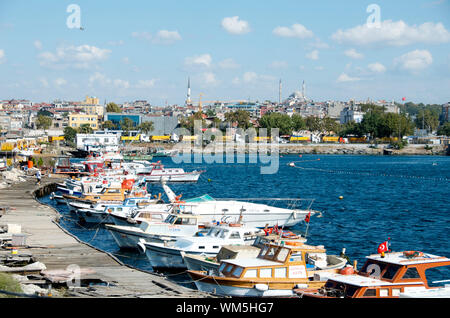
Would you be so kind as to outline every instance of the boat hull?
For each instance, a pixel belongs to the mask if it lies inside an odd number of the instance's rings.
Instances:
[[[167,248],[163,246],[147,245],[146,243],[145,247],[146,247],[145,253],[150,262],[152,268],[156,270],[161,269],[176,269],[178,270],[187,269],[186,264],[184,263],[182,255],[180,250]],[[205,256],[214,256],[217,254],[207,254],[206,252]]]
[[[82,210],[77,210],[76,213],[81,223],[94,224],[106,224],[110,223],[109,216],[108,214],[103,211],[88,210],[80,209]]]

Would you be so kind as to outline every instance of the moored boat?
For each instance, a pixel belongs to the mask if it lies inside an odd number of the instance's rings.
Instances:
[[[198,223],[198,217],[190,215],[169,214],[165,219],[156,220],[156,215],[154,220],[141,220],[140,226],[127,225],[129,226],[111,225],[107,225],[105,226],[112,236],[120,248],[125,248],[138,249],[138,245],[142,244],[145,242],[165,242],[174,240],[180,237],[188,237],[193,236],[197,233],[202,230],[202,226]],[[164,215],[160,215],[160,217],[164,217]]]
[[[294,289],[299,287],[310,288],[319,288],[324,285],[326,281],[325,277],[331,276],[338,272],[340,268],[344,267],[348,260],[334,255],[327,255],[323,246],[314,246],[303,244],[298,245],[274,244],[267,244],[260,252],[257,258],[223,260],[220,264],[219,273],[210,275],[204,271],[187,271],[197,287],[201,291],[223,296],[272,297],[284,297],[295,296]]]
[[[243,226],[239,224],[223,224],[212,226],[204,236],[187,237],[183,237],[171,242],[156,243],[150,242],[142,242],[139,245],[148,258],[153,269],[185,269],[187,268],[183,261],[182,253],[202,255],[209,257],[215,257],[223,245],[250,245],[254,243],[258,235],[264,235],[264,231],[260,229]]]
[[[297,289],[296,293],[303,297],[326,298],[386,298],[439,296],[448,295],[448,286],[431,286],[432,284],[428,278],[434,269],[446,267],[450,266],[450,259],[446,257],[442,257],[417,251],[406,251],[404,252],[394,252],[370,255],[366,257],[367,259],[361,270],[344,272],[329,278],[324,286],[316,290],[311,290]]]

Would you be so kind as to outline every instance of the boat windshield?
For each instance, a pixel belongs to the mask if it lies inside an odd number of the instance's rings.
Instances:
[[[385,263],[368,260],[364,265],[360,272],[363,276],[369,276],[374,278],[381,279],[381,274],[386,267],[387,264]]]
[[[207,236],[217,237],[218,236],[220,232],[220,228],[214,227],[212,228],[211,228],[207,234]]]
[[[165,221],[163,222],[173,224],[175,221],[177,217],[176,215],[168,215]]]

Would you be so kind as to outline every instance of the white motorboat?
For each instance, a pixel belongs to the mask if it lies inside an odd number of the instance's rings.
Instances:
[[[112,213],[120,214],[118,213],[131,213],[132,210],[137,208],[139,204],[154,204],[156,200],[153,199],[149,196],[142,197],[130,197],[126,198],[123,202],[114,204],[101,202],[96,203],[91,205],[87,207],[83,207],[84,205],[88,205],[88,203],[76,202],[72,202],[68,205],[75,209],[77,215],[82,223],[89,223],[100,224],[113,223],[110,217]]]
[[[174,240],[180,237],[190,237],[202,230],[197,217],[190,215],[170,214],[165,219],[155,220],[142,220],[138,227],[130,225],[126,226],[112,225],[105,225],[106,229],[109,231],[120,248],[132,248],[137,249],[140,242],[162,242]],[[165,217],[161,213],[160,218]],[[155,213],[155,218],[157,217]]]
[[[287,201],[291,208],[283,208],[265,204],[249,202],[244,200],[252,200],[257,201],[262,199],[215,199],[207,194],[196,198],[187,199],[181,202],[181,195],[177,196],[167,185],[163,183],[163,187],[169,199],[173,204],[176,211],[180,213],[188,213],[198,215],[203,223],[214,223],[218,221],[225,223],[242,223],[247,226],[260,228],[280,226],[291,227],[303,221],[307,215],[313,215],[319,212],[309,208],[304,209],[296,208],[300,201],[304,201],[306,199],[285,199],[273,198],[264,200],[276,202],[282,202]]]
[[[154,270],[161,269],[187,269],[183,261],[182,253],[199,254],[212,257],[218,253],[223,245],[250,245],[254,243],[258,235],[264,235],[264,231],[260,229],[243,226],[239,224],[227,224],[214,226],[204,236],[186,237],[175,240],[177,241],[159,243],[140,241],[138,245],[140,250],[144,252],[149,260],[151,265]]]
[[[164,181],[171,182],[197,182],[200,176],[204,171],[197,171],[197,170],[189,172],[184,171],[184,169],[180,168],[166,168],[159,162],[154,163],[152,167],[146,170],[142,170],[138,172],[138,176],[145,176],[145,182],[160,182]]]

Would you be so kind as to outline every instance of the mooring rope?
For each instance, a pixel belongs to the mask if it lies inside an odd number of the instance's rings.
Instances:
[[[435,181],[450,181],[450,179],[449,178],[441,177],[430,177],[422,176],[402,175],[398,175],[385,173],[381,173],[365,172],[359,171],[337,170],[328,169],[314,168],[310,168],[298,166],[297,167],[293,161],[294,165],[290,163],[289,166],[295,168],[304,170],[324,172],[327,173],[344,174],[348,174],[370,176],[377,176],[394,177],[412,179],[432,180]]]

